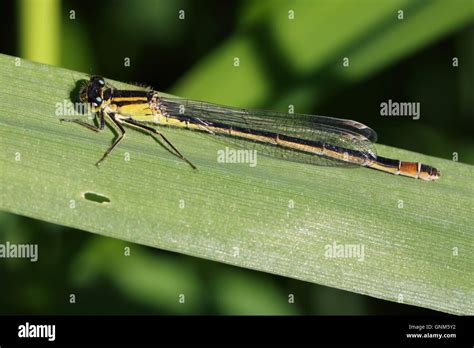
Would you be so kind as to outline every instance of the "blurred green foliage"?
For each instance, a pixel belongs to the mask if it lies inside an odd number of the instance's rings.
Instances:
[[[2,34],[10,33],[2,45],[2,52],[86,72],[98,73],[121,81],[136,81],[182,96],[241,106],[286,109],[290,103],[297,111],[352,118],[370,125],[377,130],[382,143],[450,159],[455,151],[462,162],[474,164],[474,151],[472,139],[473,69],[473,4],[472,0],[378,1],[319,0],[315,1],[171,1],[89,1],[21,0],[17,5],[3,4],[2,18],[14,18],[14,23],[2,22]],[[427,310],[382,301],[342,291],[130,244],[22,217],[0,213],[0,241],[38,243],[41,250],[48,250],[36,264],[10,259],[0,261],[0,314],[59,314],[63,313],[130,314],[352,314],[431,313]],[[405,118],[385,119],[379,116],[379,103],[388,99],[422,102],[422,119],[415,122]],[[350,57],[350,70],[342,67],[342,57]],[[77,304],[69,304],[69,293],[76,293]],[[459,57],[459,67],[452,68],[452,57]],[[295,294],[295,304],[288,304],[288,294]],[[133,257],[124,256],[124,247],[129,247]],[[185,304],[178,302],[180,293],[186,294]],[[404,10],[404,20],[398,19],[398,10]],[[123,66],[125,57],[130,58],[130,67]],[[184,10],[185,18],[179,19],[179,10]],[[239,68],[234,68],[235,58],[239,58]],[[294,20],[289,19],[289,11],[294,11]]]

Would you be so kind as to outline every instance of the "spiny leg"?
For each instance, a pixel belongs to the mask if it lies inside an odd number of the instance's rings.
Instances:
[[[122,120],[126,123],[132,126],[134,126],[141,129],[153,134],[159,135],[173,150],[177,156],[178,157],[190,165],[193,169],[197,170],[197,167],[193,164],[185,157],[184,157],[176,147],[160,132],[154,128],[146,125],[140,122],[136,121],[132,119],[127,119],[129,120]]]
[[[102,111],[99,111],[99,127],[95,126],[95,124],[91,124],[86,122],[81,119],[77,119],[77,118],[73,119],[63,118],[59,118],[60,122],[73,122],[85,127],[96,132],[102,131],[105,127],[104,116]]]
[[[104,113],[102,110],[99,114],[99,127],[102,131],[103,130],[105,126],[105,122]]]
[[[61,118],[60,121],[63,122],[73,122],[85,127],[93,131],[98,132],[104,129],[103,128],[103,127],[101,128],[94,125],[81,120],[82,119],[69,119]]]
[[[115,119],[115,114],[110,115],[106,114],[110,119],[118,128],[120,132],[119,136],[118,137],[105,153],[102,157],[95,165],[100,166],[101,164],[105,159],[123,139],[125,135],[125,131],[119,121]]]

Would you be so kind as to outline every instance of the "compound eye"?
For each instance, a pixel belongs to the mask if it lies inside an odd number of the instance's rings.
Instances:
[[[103,86],[105,85],[105,81],[101,79],[100,80],[99,78],[98,83]]]
[[[102,98],[101,97],[96,97],[95,102],[95,103],[100,104],[102,103]]]

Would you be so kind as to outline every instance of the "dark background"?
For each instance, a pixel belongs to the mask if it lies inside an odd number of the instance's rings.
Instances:
[[[454,20],[450,26],[436,30],[443,18],[455,17],[460,8],[473,12],[473,1],[451,1],[449,10],[439,10],[439,1],[398,1],[389,9],[377,1],[146,1],[27,1],[2,2],[2,36],[1,53],[17,56],[87,73],[97,73],[115,80],[144,83],[158,90],[182,96],[246,107],[284,109],[294,103],[296,111],[356,119],[377,130],[380,143],[448,159],[457,151],[461,162],[474,164],[472,100],[473,96],[474,31],[472,20]],[[437,313],[428,310],[376,299],[335,289],[253,271],[123,242],[68,228],[5,213],[0,213],[0,242],[36,243],[49,248],[35,267],[23,260],[5,259],[0,261],[0,314],[378,314]],[[380,116],[380,102],[389,100],[421,103],[421,119],[415,122],[410,118],[384,118]],[[234,58],[232,47],[239,46],[241,41],[250,53],[241,57],[243,80],[221,74],[222,60]],[[135,262],[131,265],[108,256],[127,245],[131,247]],[[295,7],[295,20],[309,23],[293,26],[290,39],[283,39],[288,11]],[[417,41],[410,48],[398,49],[410,36],[431,28],[437,33]],[[378,42],[382,43],[364,60],[352,60],[359,49]],[[351,58],[351,66],[360,73],[353,74],[342,69],[342,59],[345,55]],[[410,31],[390,32],[391,27],[406,24],[414,20]],[[44,38],[35,29],[35,20],[47,27]],[[189,294],[186,305],[178,304],[177,297],[182,292]],[[130,273],[139,273],[144,282],[133,282],[128,279]],[[383,64],[372,64],[369,59],[388,55]],[[76,305],[69,304],[69,293],[77,294]],[[179,9],[185,9],[186,20],[177,20]],[[295,305],[286,303],[289,292],[295,295]],[[123,67],[123,57],[131,57],[131,67]],[[396,18],[399,7],[407,17],[401,21]],[[452,57],[459,57],[459,68],[452,67]],[[38,12],[33,3],[41,3],[45,12]],[[432,15],[415,19],[424,11],[431,11]],[[70,10],[74,10],[76,19],[69,19]],[[328,16],[317,17],[324,10]]]

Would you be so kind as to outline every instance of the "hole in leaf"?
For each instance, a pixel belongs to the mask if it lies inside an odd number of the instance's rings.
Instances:
[[[98,203],[109,203],[111,202],[109,198],[103,195],[91,192],[87,192],[83,194],[83,195],[86,200],[92,201]]]

